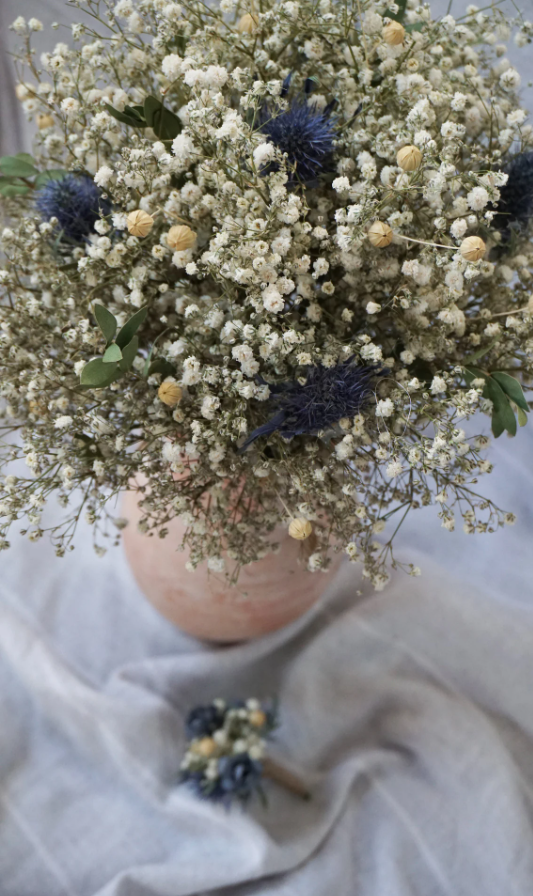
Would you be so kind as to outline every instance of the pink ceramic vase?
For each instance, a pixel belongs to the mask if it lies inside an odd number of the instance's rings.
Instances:
[[[338,568],[340,557],[336,555],[329,571],[312,573],[306,570],[302,555],[305,544],[289,537],[285,528],[274,534],[281,545],[280,551],[242,569],[236,586],[229,586],[223,575],[208,573],[205,562],[193,573],[186,569],[188,553],[176,549],[181,543],[185,527],[178,518],[168,525],[169,533],[164,539],[139,533],[137,524],[141,516],[137,502],[139,497],[132,491],[124,495],[122,514],[130,522],[123,534],[125,551],[135,577],[145,596],[160,613],[188,634],[207,640],[229,642],[250,639],[280,628],[304,614],[319,598]]]

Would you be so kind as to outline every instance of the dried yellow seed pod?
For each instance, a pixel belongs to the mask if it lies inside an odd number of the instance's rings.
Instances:
[[[460,253],[467,261],[476,262],[483,258],[486,250],[486,244],[480,237],[474,236],[470,236],[463,240],[460,247]]]
[[[261,710],[255,710],[249,713],[249,720],[251,724],[255,727],[260,728],[264,726],[266,722],[266,714]]]
[[[207,757],[212,756],[215,751],[216,747],[215,741],[210,737],[203,737],[198,743],[194,744],[194,752],[202,756]]]
[[[40,130],[42,130],[54,126],[54,119],[52,115],[48,114],[39,114],[36,119],[37,125]]]
[[[419,168],[422,162],[423,156],[421,151],[415,145],[407,145],[400,149],[397,154],[397,163],[400,168],[407,172],[413,171]]]
[[[245,13],[241,18],[238,24],[238,31],[241,33],[252,33],[258,26],[258,21],[256,17],[249,13]]]
[[[176,382],[164,382],[159,386],[158,393],[158,398],[165,404],[170,407],[176,407],[182,398],[182,389]]]
[[[383,28],[382,35],[386,43],[393,46],[400,45],[404,40],[406,31],[404,27],[400,22],[392,21]]]
[[[391,228],[386,222],[376,221],[371,226],[368,231],[368,238],[372,245],[379,248],[387,247],[392,242],[393,236],[393,232]]]
[[[312,525],[308,520],[301,518],[291,520],[288,531],[291,538],[298,540],[305,540],[312,534]]]
[[[138,208],[127,215],[127,226],[130,234],[137,237],[146,237],[150,232],[154,223],[153,217],[148,213]]]
[[[182,251],[190,248],[195,244],[196,238],[196,234],[191,228],[186,225],[176,225],[171,227],[166,236],[167,245],[172,249],[176,251]]]

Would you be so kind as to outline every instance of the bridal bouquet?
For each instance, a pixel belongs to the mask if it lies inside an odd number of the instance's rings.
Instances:
[[[0,482],[0,547],[8,547],[8,527],[24,518],[31,541],[46,534],[41,510],[53,495],[65,508],[62,524],[48,531],[60,556],[69,549],[80,514],[94,524],[96,549],[126,523],[113,515],[115,495],[128,487],[139,491],[143,531],[164,537],[171,518],[184,518],[191,569],[205,560],[212,571],[235,577],[240,567],[272,551],[281,523],[301,542],[309,569],[326,569],[333,551],[344,550],[379,590],[387,580],[394,536],[409,510],[433,503],[447,531],[462,522],[467,532],[491,532],[515,518],[479,495],[478,478],[491,470],[487,435],[468,436],[462,424],[480,410],[490,417],[494,438],[527,423],[529,404],[524,395],[533,375],[533,247],[526,232],[533,207],[533,132],[519,101],[520,75],[504,55],[512,32],[518,47],[531,43],[533,24],[471,5],[461,18],[432,19],[430,8],[413,0],[181,0],[72,0],[84,21],[40,58],[32,48],[32,34],[43,27],[36,18],[12,23],[23,44],[17,60],[19,100],[38,127],[34,153],[0,158],[3,215],[0,325],[1,463],[7,473]],[[23,457],[29,472],[10,474],[6,466]]]

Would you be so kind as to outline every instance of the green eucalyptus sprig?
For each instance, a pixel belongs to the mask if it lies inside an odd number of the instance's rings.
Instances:
[[[106,346],[103,356],[92,359],[84,367],[80,376],[80,384],[86,388],[104,388],[128,372],[132,367],[139,350],[139,340],[137,332],[144,322],[148,313],[148,308],[144,307],[135,313],[118,331],[118,322],[114,315],[102,304],[95,304],[94,315],[98,325],[106,341]],[[158,337],[156,337],[144,364],[142,375],[145,380],[154,373],[169,376],[175,373],[175,366],[163,358],[152,359],[153,353]]]
[[[182,126],[180,118],[163,105],[162,101],[149,94],[142,105],[125,106],[124,111],[119,111],[109,104],[105,104],[106,111],[118,121],[130,127],[141,129],[152,128],[156,136],[163,142],[170,142],[180,133]]]
[[[33,157],[27,153],[19,153],[12,156],[4,156],[0,158],[0,195],[7,198],[25,195],[33,190],[37,190],[45,186],[48,181],[62,179],[68,172],[62,169],[53,169],[41,171],[37,168]]]
[[[493,406],[491,421],[491,426],[494,437],[497,438],[506,430],[511,436],[515,436],[517,432],[517,417],[519,426],[525,426],[528,421],[527,413],[530,409],[521,385],[517,379],[505,371],[485,371],[470,363],[479,359],[488,352],[498,340],[497,338],[489,345],[470,356],[464,366],[466,379],[468,384],[472,383],[475,379],[483,379],[485,383],[482,395],[491,401]],[[516,417],[514,411],[513,404],[516,408]]]

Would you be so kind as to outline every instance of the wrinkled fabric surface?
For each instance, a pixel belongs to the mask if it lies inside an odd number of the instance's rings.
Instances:
[[[359,568],[347,565],[319,605],[291,627],[250,644],[215,648],[187,638],[158,616],[139,593],[120,549],[96,559],[87,528],[79,527],[76,551],[60,562],[45,541],[34,545],[14,537],[12,551],[0,556],[0,890],[2,896],[325,896],[528,896],[533,892],[533,518],[533,433],[525,429],[513,442],[502,437],[493,449],[496,472],[483,480],[482,491],[519,516],[518,526],[491,536],[470,537],[442,532],[433,507],[417,514],[401,529],[398,555],[423,567],[417,580],[398,573],[382,595],[359,594]],[[268,811],[254,803],[246,814],[200,802],[175,783],[184,744],[184,718],[189,707],[215,696],[264,696],[278,693],[282,722],[272,751],[307,780],[314,796],[308,804],[271,784]],[[0,36],[7,41],[6,24],[19,14],[49,22],[80,17],[60,0],[0,0]],[[3,152],[24,149],[3,54],[0,119]],[[49,37],[37,35],[42,48]]]
[[[399,544],[399,556],[417,562],[424,571],[419,579],[397,573],[383,594],[359,594],[359,568],[346,564],[333,587],[307,616],[284,630],[251,643],[217,648],[188,638],[158,616],[139,593],[120,550],[112,548],[102,560],[94,556],[88,531],[80,527],[75,552],[58,561],[45,541],[32,545],[20,538],[1,559],[0,604],[0,806],[0,875],[2,896],[178,896],[205,894],[321,896],[330,890],[338,896],[496,896],[533,893],[533,618],[531,516],[533,431],[513,441],[503,438],[493,448],[498,471],[484,482],[494,499],[517,511],[522,522],[495,535],[471,536],[442,532],[433,507],[414,515]],[[247,813],[201,802],[175,782],[184,745],[184,718],[189,707],[217,696],[264,696],[279,694],[281,718],[273,753],[306,779],[314,795],[308,804],[270,783],[268,810],[253,803]]]

